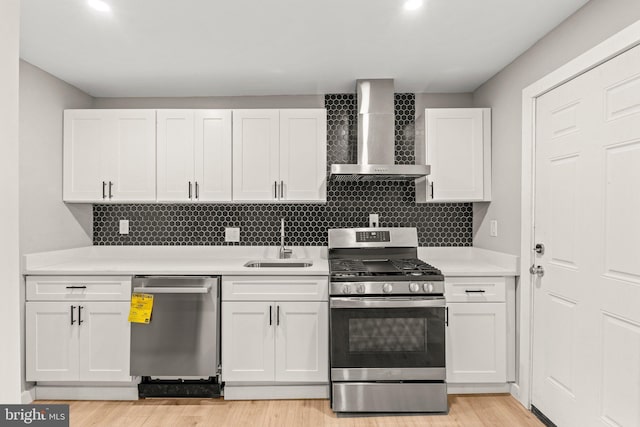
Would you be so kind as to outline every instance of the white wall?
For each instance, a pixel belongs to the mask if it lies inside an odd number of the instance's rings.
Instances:
[[[539,41],[504,69],[474,92],[474,106],[492,108],[492,162],[493,194],[491,204],[474,204],[474,245],[480,247],[519,255],[520,247],[521,116],[522,90],[529,85],[640,18],[640,0],[592,0]],[[492,218],[498,220],[499,237],[489,237],[489,222]]]
[[[415,106],[416,116],[419,116],[424,113],[424,108],[466,108],[473,107],[473,93],[415,93]]]
[[[0,323],[2,343],[0,347],[0,403],[21,403],[21,379],[20,370],[22,354],[20,342],[20,267],[19,244],[19,117],[18,113],[19,103],[18,89],[19,85],[19,18],[20,4],[19,0],[1,0],[0,5],[0,191],[2,206],[0,210]]]
[[[93,98],[76,88],[24,61],[20,61],[20,209],[20,236],[21,254],[78,247],[92,244],[92,206],[87,204],[66,204],[62,202],[62,172],[63,110],[70,108],[91,108]]]

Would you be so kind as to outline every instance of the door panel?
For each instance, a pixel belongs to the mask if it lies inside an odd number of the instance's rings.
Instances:
[[[115,110],[113,144],[112,148],[114,152],[113,161],[109,168],[108,180],[114,183],[113,193],[113,201],[154,201],[156,197],[156,114],[155,110]]]
[[[283,192],[281,199],[293,201],[298,200],[322,201],[326,199],[326,109],[294,109],[292,110],[280,110],[280,179],[283,185]]]
[[[230,201],[232,197],[232,119],[230,110],[195,110],[195,180],[198,184],[197,201]]]
[[[191,183],[191,196],[193,196],[194,186],[194,114],[192,110],[157,110],[157,172],[158,182],[157,197],[158,201],[190,201],[189,183]]]
[[[278,200],[276,188],[280,181],[279,174],[279,110],[259,110],[233,110],[233,200],[242,201],[267,201]]]
[[[237,381],[275,381],[274,341],[275,315],[274,304],[270,302],[223,302],[222,307],[222,317],[221,321],[222,331],[222,380],[230,382]]]
[[[305,382],[328,382],[328,302],[277,302],[276,311],[276,381]]]
[[[640,226],[636,214],[640,209],[640,193],[636,190],[640,177],[640,48],[636,47],[542,96],[537,100],[535,226],[536,242],[547,243],[547,254],[536,256],[536,264],[544,266],[545,275],[534,282],[533,404],[555,423],[564,426],[640,426],[637,403],[640,399],[640,256],[637,246],[640,236]]]
[[[81,317],[82,323],[78,327],[80,334],[80,367],[79,380],[84,381],[130,381],[129,367],[130,357],[130,325],[127,319],[130,305],[128,302],[89,302],[82,303]]]
[[[71,302],[26,302],[26,381],[78,381],[79,364],[78,355],[78,345],[79,335],[77,319],[77,303]],[[72,309],[75,322],[71,325],[71,315]]]

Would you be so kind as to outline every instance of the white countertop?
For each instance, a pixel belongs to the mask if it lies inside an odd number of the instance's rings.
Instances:
[[[259,268],[243,267],[248,260],[277,259],[278,246],[90,246],[79,248],[26,255],[24,259],[24,274],[33,275],[133,275],[137,274],[174,275],[184,274],[229,275],[328,275],[327,247],[293,247],[293,258],[311,260],[314,264],[309,267],[275,267]],[[418,257],[443,271],[444,276],[514,276],[519,274],[518,257],[473,247],[422,247],[418,249]]]

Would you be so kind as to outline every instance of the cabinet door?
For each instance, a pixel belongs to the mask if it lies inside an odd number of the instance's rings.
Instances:
[[[197,187],[194,194],[195,201],[231,201],[232,179],[232,126],[230,110],[195,110],[195,180]]]
[[[463,109],[451,109],[427,109],[425,114],[426,140],[426,164],[431,165],[431,173],[427,179],[427,199],[434,201],[490,201],[490,158],[491,154],[490,141],[490,109],[473,108]]]
[[[448,303],[448,323],[446,339],[446,367],[448,383],[506,383],[506,309],[504,303]]]
[[[290,109],[280,111],[280,199],[291,201],[326,201],[326,109]]]
[[[328,382],[328,302],[276,302],[276,380],[287,382]]]
[[[154,201],[156,197],[156,110],[114,110],[113,122],[110,126],[109,158],[112,158],[107,174],[107,179],[112,185],[111,193],[113,201]]]
[[[274,381],[275,377],[274,368],[274,342],[275,316],[274,304],[270,302],[223,302],[221,312],[221,318],[222,380],[227,382],[240,381]]]
[[[79,365],[79,381],[130,381],[129,369],[130,355],[130,325],[127,319],[130,305],[128,302],[83,302],[80,306],[80,316],[78,328],[80,332]]]
[[[109,181],[105,176],[107,165],[107,151],[109,134],[108,130],[111,114],[108,110],[66,110],[64,114],[63,171],[63,200],[67,202],[103,202],[107,192],[103,192],[103,182]]]
[[[279,110],[233,110],[233,200],[240,201],[273,201],[278,200],[279,171]]]
[[[195,190],[194,175],[194,110],[157,110],[157,174],[158,180],[157,201],[189,201],[193,198]]]
[[[79,379],[79,368],[78,351],[79,335],[77,316],[77,303],[71,302],[26,302],[26,333],[25,337],[26,353],[26,381],[73,381]],[[74,323],[70,323],[73,317]]]

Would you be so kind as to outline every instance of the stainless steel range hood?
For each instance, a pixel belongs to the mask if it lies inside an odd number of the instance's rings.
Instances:
[[[357,164],[335,164],[331,166],[331,178],[340,181],[381,180],[410,180],[424,177],[430,174],[430,165],[394,165],[395,149],[394,84],[392,79],[363,79],[357,81],[358,137]]]

